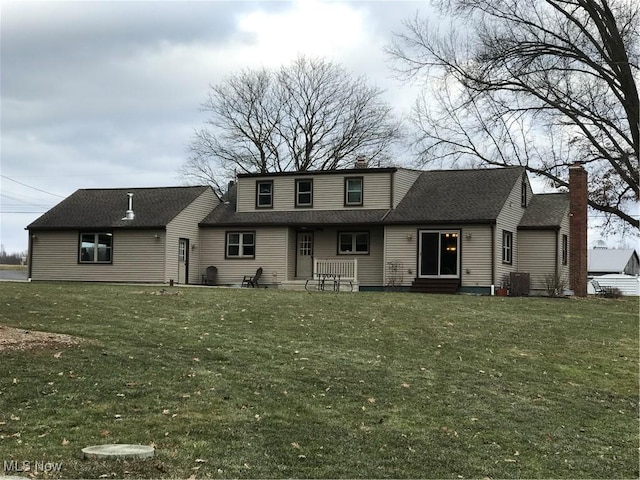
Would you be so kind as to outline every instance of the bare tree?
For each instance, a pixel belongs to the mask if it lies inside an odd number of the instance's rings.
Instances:
[[[633,0],[544,0],[529,2],[518,0],[450,0],[435,2],[441,13],[463,22],[443,33],[418,16],[404,23],[405,29],[388,49],[396,70],[408,79],[426,79],[432,88],[416,105],[412,119],[418,133],[414,143],[423,162],[466,162],[495,165],[522,165],[558,186],[568,186],[568,165],[576,161],[584,163],[590,174],[589,206],[606,214],[607,220],[638,228],[639,220],[630,212],[638,200],[638,157],[640,150],[640,107],[637,86],[640,33],[640,4]]]
[[[365,155],[371,162],[384,157],[391,146],[400,139],[400,124],[392,116],[391,108],[381,100],[382,90],[367,85],[365,78],[354,78],[342,67],[324,60],[300,57],[291,64],[274,71],[265,70],[246,70],[225,80],[221,84],[212,86],[207,100],[202,107],[210,116],[204,127],[196,131],[190,147],[190,157],[180,170],[184,178],[212,184],[218,192],[223,191],[227,180],[232,179],[236,172],[259,173],[334,169],[344,167],[358,155]]]

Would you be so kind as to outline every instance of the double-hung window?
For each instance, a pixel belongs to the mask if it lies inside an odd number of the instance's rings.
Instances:
[[[345,196],[344,201],[345,206],[359,206],[363,205],[363,177],[346,177],[345,180],[345,185],[344,192]]]
[[[369,232],[339,232],[338,237],[338,254],[344,255],[361,254],[369,254],[369,245],[370,243]]]
[[[80,233],[79,250],[79,263],[112,263],[112,258],[113,236],[111,233],[86,233]]]
[[[297,179],[295,183],[296,187],[296,192],[295,203],[296,207],[311,207],[313,204],[313,183],[312,179]]]
[[[502,247],[502,262],[506,264],[512,264],[513,254],[513,233],[509,231],[503,230]]]
[[[235,259],[250,259],[255,258],[255,232],[226,232],[226,241],[225,258]]]
[[[273,208],[273,180],[267,181],[260,181],[256,182],[256,208]]]

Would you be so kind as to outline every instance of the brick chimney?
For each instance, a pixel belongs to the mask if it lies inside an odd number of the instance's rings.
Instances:
[[[588,197],[587,178],[587,173],[581,164],[577,162],[569,167],[570,214],[569,257],[569,287],[573,290],[575,295],[582,297],[587,296],[587,201]]]

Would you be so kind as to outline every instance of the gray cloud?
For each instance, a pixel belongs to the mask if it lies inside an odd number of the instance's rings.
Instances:
[[[202,125],[205,115],[198,110],[210,85],[243,67],[254,67],[266,61],[260,35],[249,29],[239,29],[239,21],[252,13],[274,14],[295,11],[295,2],[180,2],[150,1],[130,2],[108,1],[100,2],[11,2],[3,4],[1,20],[1,85],[2,175],[62,197],[80,188],[178,185],[177,169],[184,161],[192,130]],[[342,39],[332,39],[333,50],[327,54],[355,73],[388,90],[388,102],[407,105],[407,91],[391,78],[380,48],[391,39],[391,31],[401,29],[401,20],[426,7],[426,2],[351,2],[344,3],[363,20],[352,29],[363,29],[355,46],[347,28]],[[0,240],[8,251],[25,250],[27,243],[24,227],[62,198],[34,190],[0,178]],[[323,38],[299,38],[293,24],[286,41],[294,46],[312,41],[322,46]],[[268,24],[258,26],[268,33],[275,33]]]

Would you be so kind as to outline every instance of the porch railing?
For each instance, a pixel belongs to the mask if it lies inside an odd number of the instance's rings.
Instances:
[[[342,279],[356,281],[357,279],[357,258],[347,260],[317,259],[314,260],[314,277],[322,275],[338,276],[339,275]]]

